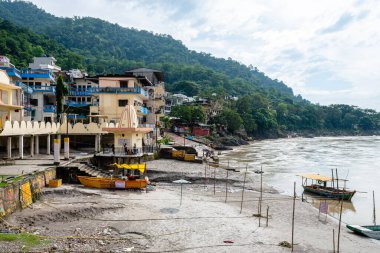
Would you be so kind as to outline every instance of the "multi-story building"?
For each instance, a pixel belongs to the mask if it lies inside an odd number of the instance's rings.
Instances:
[[[137,77],[133,75],[129,75],[116,75],[98,76],[98,87],[92,87],[93,105],[89,107],[91,116],[104,118],[106,121],[115,123],[119,121],[122,113],[126,105],[133,105],[137,113],[138,123],[139,125],[146,124],[146,117],[149,112],[146,107],[146,103],[148,99],[148,92],[143,88],[151,83],[144,77]]]
[[[56,121],[56,109],[55,104],[56,100],[55,95],[55,79],[61,68],[55,64],[56,61],[54,57],[33,57],[34,62],[29,64],[29,68],[21,72],[22,82],[26,84],[33,89],[33,93],[30,100],[31,116],[31,120],[39,121],[52,122]]]
[[[11,121],[18,120],[18,121],[22,119],[22,106],[20,100],[21,88],[12,83],[10,78],[5,70],[0,70],[0,129],[2,129],[4,121]]]
[[[148,98],[146,102],[146,106],[148,109],[148,113],[146,116],[146,123],[151,124],[156,124],[164,114],[165,108],[165,94],[164,77],[161,71],[145,68],[141,68],[137,69],[126,71],[126,74],[131,74],[136,77],[143,77],[148,80],[147,85],[143,87],[148,93]]]

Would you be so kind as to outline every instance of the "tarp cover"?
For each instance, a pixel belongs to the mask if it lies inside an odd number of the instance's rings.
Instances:
[[[305,178],[317,180],[324,181],[330,181],[333,179],[330,177],[325,176],[318,174],[301,174],[303,175],[299,175]]]
[[[141,173],[145,173],[146,169],[146,163],[138,164],[120,164],[114,163],[113,165],[117,167],[118,169],[122,169],[139,170]]]

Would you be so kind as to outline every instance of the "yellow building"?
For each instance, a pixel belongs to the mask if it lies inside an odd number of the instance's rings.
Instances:
[[[114,127],[106,127],[101,130],[114,134],[114,140],[113,144],[115,154],[136,155],[145,153],[144,146],[149,142],[147,134],[153,131],[153,128],[139,127],[137,114],[134,106],[128,105],[123,108],[121,115],[120,120]]]
[[[20,104],[20,94],[21,88],[11,83],[9,77],[5,71],[0,70],[0,129],[2,129],[5,121],[19,120],[22,119],[22,107]],[[12,117],[13,114],[13,119]]]
[[[118,122],[123,111],[126,105],[132,105],[136,109],[138,124],[146,124],[146,115],[149,113],[146,107],[146,102],[148,99],[148,93],[144,90],[143,86],[147,85],[148,80],[130,75],[114,75],[112,76],[99,76],[98,79],[99,82],[98,87],[92,87],[93,100],[93,104],[90,108],[90,114],[93,116],[105,118],[107,122],[114,123]]]

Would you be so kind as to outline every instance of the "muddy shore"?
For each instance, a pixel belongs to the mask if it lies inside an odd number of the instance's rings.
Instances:
[[[264,217],[260,219],[261,227],[257,216],[259,193],[254,183],[254,175],[248,173],[242,210],[240,214],[244,171],[236,172],[229,171],[227,203],[225,202],[226,182],[226,170],[195,164],[171,160],[156,160],[148,163],[149,176],[156,185],[152,191],[119,191],[92,189],[87,189],[80,185],[68,185],[55,189],[46,188],[41,199],[31,207],[18,212],[7,218],[8,223],[47,239],[40,244],[27,248],[33,252],[196,252],[290,252],[290,249],[278,245],[283,241],[291,242],[292,197],[277,194],[271,187],[264,186],[262,210],[264,216],[269,205],[268,228]],[[332,229],[338,230],[337,221],[331,218],[318,220],[318,211],[309,204],[296,199],[295,240],[294,252],[332,252]],[[340,242],[341,252],[378,252],[380,248],[379,242],[353,234],[342,226]],[[24,249],[22,243],[14,241],[7,242],[1,241],[0,252],[18,252]],[[180,206],[180,186],[170,182],[182,178],[193,182],[183,186],[183,202]],[[215,175],[215,196],[214,193],[214,171]]]

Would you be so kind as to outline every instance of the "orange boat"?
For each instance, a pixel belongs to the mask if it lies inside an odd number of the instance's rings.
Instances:
[[[81,184],[87,187],[93,188],[108,189],[141,189],[146,187],[148,183],[146,179],[135,179],[133,180],[117,178],[101,178],[85,176],[78,176],[78,178]]]

